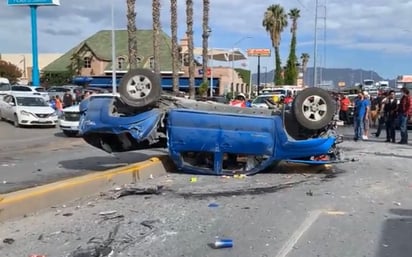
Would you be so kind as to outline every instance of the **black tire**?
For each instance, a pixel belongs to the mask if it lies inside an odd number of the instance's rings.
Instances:
[[[318,88],[308,88],[298,93],[293,103],[292,107],[293,113],[298,123],[305,128],[311,130],[317,130],[323,128],[330,123],[333,118],[336,111],[336,106],[334,101],[328,92],[322,89]]]
[[[161,78],[154,73],[150,70],[146,69],[135,69],[126,73],[123,77],[120,82],[119,89],[120,97],[123,102],[132,107],[145,107],[153,105],[160,99],[161,91]]]
[[[78,132],[77,131],[73,131],[63,130],[63,134],[68,137],[74,137],[78,135]]]

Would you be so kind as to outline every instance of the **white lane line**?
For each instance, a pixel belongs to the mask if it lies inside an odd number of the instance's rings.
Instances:
[[[286,257],[290,252],[302,236],[313,224],[318,218],[322,212],[321,210],[316,210],[311,212],[310,212],[306,219],[304,221],[299,227],[286,242],[276,256],[277,257]]]

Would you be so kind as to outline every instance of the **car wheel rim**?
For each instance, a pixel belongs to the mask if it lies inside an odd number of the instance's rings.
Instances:
[[[136,99],[142,99],[148,96],[150,93],[152,89],[152,84],[149,78],[145,76],[141,75],[131,77],[127,83],[127,91],[130,97]]]
[[[303,101],[302,108],[302,112],[305,118],[311,121],[319,121],[321,120],[326,116],[327,112],[327,104],[324,98],[323,98],[319,96],[309,96]]]

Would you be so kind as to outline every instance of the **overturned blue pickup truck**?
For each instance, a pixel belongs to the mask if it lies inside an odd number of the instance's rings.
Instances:
[[[149,70],[139,69],[128,72],[122,79],[119,86],[119,95],[95,95],[84,100],[80,105],[80,133],[86,142],[109,153],[131,151],[152,148],[167,148],[171,159],[182,172],[218,175],[242,174],[249,175],[272,168],[280,161],[304,163],[315,165],[338,162],[341,157],[337,145],[341,140],[336,131],[335,113],[336,109],[334,101],[328,92],[318,88],[309,88],[302,91],[297,95],[289,109],[281,109],[241,108],[213,102],[203,102],[162,94],[159,77]]]

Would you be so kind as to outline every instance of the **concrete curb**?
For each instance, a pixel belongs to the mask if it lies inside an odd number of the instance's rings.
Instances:
[[[57,204],[61,204],[84,196],[91,195],[108,190],[114,186],[146,180],[151,177],[158,177],[166,174],[168,166],[167,159],[160,157],[158,158],[152,158],[148,160],[130,165],[101,172],[97,172],[86,175],[68,179],[45,185],[18,191],[2,195],[0,195],[0,221],[20,216],[38,211],[45,208],[51,207]]]

